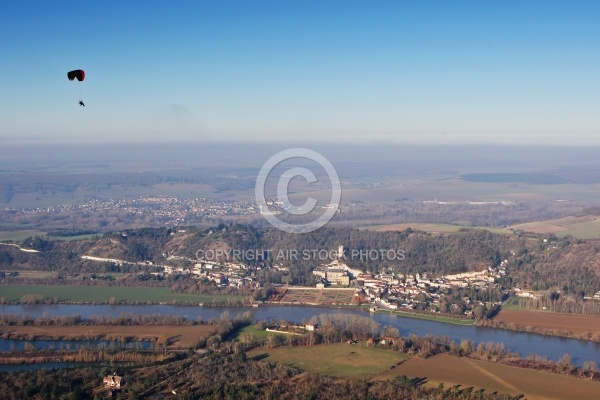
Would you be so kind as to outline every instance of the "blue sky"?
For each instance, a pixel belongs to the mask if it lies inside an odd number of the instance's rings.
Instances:
[[[60,1],[4,1],[0,3],[0,143],[87,142],[195,142],[214,141],[239,142],[317,142],[427,144],[555,144],[600,145],[600,1],[240,1]],[[67,70],[84,68],[87,79],[82,83],[67,81]],[[76,105],[81,95],[87,106]]]

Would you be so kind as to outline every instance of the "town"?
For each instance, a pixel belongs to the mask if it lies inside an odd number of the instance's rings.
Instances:
[[[99,212],[116,211],[125,212],[132,215],[143,215],[158,219],[166,225],[176,226],[196,222],[200,218],[206,216],[240,216],[258,213],[254,199],[241,201],[231,201],[211,200],[203,197],[183,198],[176,196],[141,196],[118,199],[103,199],[93,198],[82,204],[66,204],[32,208],[6,209],[4,212],[25,215],[56,214],[74,212],[101,213]]]
[[[509,260],[503,260],[498,267],[490,266],[485,270],[437,276],[432,273],[407,273],[397,272],[365,273],[358,269],[349,267],[344,261],[351,252],[341,244],[337,250],[323,250],[314,253],[328,256],[315,259],[315,263],[321,263],[312,272],[315,284],[311,287],[294,286],[284,283],[272,285],[281,292],[296,291],[303,289],[344,290],[353,292],[346,304],[370,304],[372,310],[382,309],[395,310],[410,310],[457,314],[470,317],[477,306],[491,308],[499,305],[500,301],[484,303],[465,296],[462,300],[462,306],[441,301],[445,293],[454,289],[497,290],[506,295],[516,288],[503,288],[496,282],[507,274],[506,266]],[[258,278],[258,272],[267,268],[285,274],[289,273],[289,267],[285,266],[285,262],[274,263],[271,267],[259,266],[251,266],[233,257],[217,260],[216,255],[239,255],[234,250],[216,251],[197,252],[197,259],[171,254],[162,254],[166,262],[162,264],[156,264],[151,261],[131,262],[123,260],[85,255],[81,258],[94,261],[112,263],[116,265],[134,265],[146,268],[149,273],[161,279],[168,277],[185,276],[199,281],[210,282],[219,287],[230,287],[234,288],[247,287],[258,289],[271,283]],[[265,250],[259,253],[254,251],[250,260],[261,255],[267,257],[274,255]],[[282,304],[299,302],[296,300],[287,300],[283,294],[277,301]],[[312,305],[320,305],[322,303],[306,300],[301,304]],[[210,259],[202,259],[199,255],[211,255]],[[530,295],[530,292],[517,292],[522,296]],[[190,267],[177,266],[177,264],[194,265]],[[296,254],[292,251],[287,251],[285,255]],[[248,251],[240,254],[248,255]]]

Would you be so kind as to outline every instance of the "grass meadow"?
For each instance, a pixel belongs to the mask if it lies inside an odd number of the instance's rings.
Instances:
[[[259,339],[260,340],[265,339],[269,336],[274,335],[278,335],[278,334],[264,330],[258,329],[253,325],[249,325],[235,331],[229,339],[236,341],[241,341],[242,336],[249,335],[255,339]],[[279,334],[279,336],[284,336],[284,334]]]
[[[27,238],[39,236],[47,240],[59,240],[68,241],[77,240],[90,239],[103,236],[102,233],[87,234],[83,235],[65,236],[48,236],[47,232],[38,230],[26,230],[22,231],[0,231],[0,242],[5,241],[9,241],[18,242],[27,239]]]
[[[254,349],[247,353],[248,357],[288,365],[310,373],[345,379],[356,380],[369,379],[388,370],[405,359],[406,355],[400,353],[378,349],[360,342],[352,345],[345,343],[325,344],[310,346],[284,347],[269,349],[262,348]]]
[[[26,239],[30,237],[41,236],[46,236],[47,233],[42,231],[36,230],[25,230],[21,231],[0,231],[0,242],[5,241],[20,241]]]

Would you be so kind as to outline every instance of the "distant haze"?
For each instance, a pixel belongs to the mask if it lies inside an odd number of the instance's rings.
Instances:
[[[130,144],[78,145],[19,145],[15,144],[0,146],[0,166],[47,163],[54,164],[85,164],[105,162],[140,162],[147,164],[178,163],[201,166],[236,168],[260,168],[267,159],[276,153],[287,148],[302,147],[320,152],[338,168],[358,163],[381,168],[381,173],[400,173],[392,168],[406,168],[420,175],[439,168],[464,169],[474,172],[479,168],[506,172],[527,171],[552,168],[591,168],[600,167],[600,147],[588,146],[487,146],[449,145],[445,146],[357,145],[342,144],[328,145],[313,143],[262,144],[206,143],[162,144]]]

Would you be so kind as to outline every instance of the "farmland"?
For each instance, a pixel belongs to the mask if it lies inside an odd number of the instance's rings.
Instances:
[[[180,302],[197,304],[202,303],[215,303],[243,301],[248,299],[242,296],[228,296],[179,293],[171,292],[169,288],[159,287],[154,288],[144,287],[116,287],[88,286],[60,286],[38,285],[0,285],[0,296],[7,302],[19,302],[24,295],[40,295],[45,299],[54,299],[59,302],[65,302],[78,303],[82,302],[91,303],[112,303],[124,302],[128,303],[145,302],[161,303]]]
[[[449,224],[419,223],[400,223],[402,224],[379,225],[365,227],[361,228],[380,232],[393,231],[403,231],[409,228],[426,232],[443,234],[444,233],[452,233],[457,232],[464,228],[472,228],[464,226]],[[513,230],[504,229],[481,227],[474,227],[474,229],[484,229],[494,233],[509,234],[513,234]]]
[[[311,373],[346,379],[367,379],[382,373],[405,359],[405,355],[399,353],[377,349],[362,343],[352,345],[345,343],[337,343],[335,344],[324,344],[313,346],[285,347],[269,349],[261,348],[251,350],[247,355],[252,358],[261,359],[271,362],[275,362],[295,367],[305,371]]]
[[[411,378],[426,378],[426,385],[436,387],[442,382],[447,387],[460,384],[462,388],[472,387],[476,390],[483,389],[489,393],[493,392],[506,393],[513,395],[524,394],[526,399],[591,399],[600,397],[600,382],[580,379],[572,377],[522,368],[464,358],[457,358],[446,355],[438,355],[425,359],[413,357],[389,371],[380,375],[375,379],[392,379],[397,376],[405,375]]]
[[[511,226],[512,229],[528,232],[547,234],[552,233],[559,237],[563,237],[567,235],[582,239],[589,239],[600,238],[600,217],[592,215],[586,215],[582,216],[569,216],[561,218],[549,220],[526,223]]]
[[[544,330],[555,330],[569,332],[576,336],[583,335],[595,332],[600,332],[600,317],[592,315],[580,315],[568,314],[540,311],[535,311],[516,309],[507,309],[503,308],[493,320],[507,324],[514,324],[524,328],[528,326]]]
[[[198,324],[196,325],[179,325],[175,326],[165,325],[134,325],[128,326],[114,325],[99,325],[51,326],[0,326],[0,337],[6,338],[15,337],[24,337],[40,339],[69,340],[92,339],[105,340],[114,340],[119,341],[124,339],[141,340],[162,341],[169,343],[171,347],[193,347],[200,338],[206,338],[214,332],[215,327],[211,325]]]

